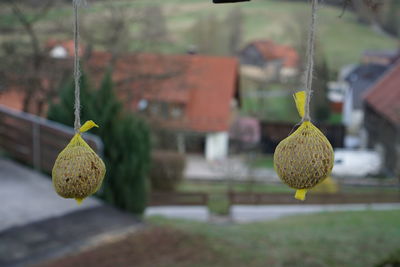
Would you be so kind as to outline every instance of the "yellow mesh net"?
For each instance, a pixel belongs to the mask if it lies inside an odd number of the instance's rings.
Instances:
[[[105,165],[101,159],[82,138],[80,133],[87,131],[94,127],[99,127],[92,121],[88,121],[80,128],[80,132],[75,134],[68,145],[61,151],[56,160],[52,172],[52,179],[55,190],[61,197],[68,198],[75,198],[80,205],[83,199],[96,192],[100,187],[106,172]]]
[[[326,178],[330,173],[333,167],[333,150],[331,145],[327,139],[318,128],[317,128],[309,121],[304,121],[295,132],[279,143],[274,154],[274,166],[277,173],[281,180],[292,188],[298,189],[294,198],[304,201],[307,190],[315,186]],[[304,115],[304,107],[306,100],[306,95],[304,90],[295,94],[296,105],[299,113],[303,117]]]

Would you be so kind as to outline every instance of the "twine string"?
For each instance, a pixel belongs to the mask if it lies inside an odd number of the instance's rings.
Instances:
[[[316,15],[318,0],[311,0],[311,18],[307,44],[306,62],[306,66],[304,78],[304,87],[307,95],[305,107],[305,113],[302,121],[310,121],[310,102],[312,90],[312,85],[314,66],[315,41],[316,23]]]
[[[74,37],[74,82],[75,86],[74,101],[74,114],[75,118],[74,125],[75,132],[78,133],[81,126],[80,113],[81,106],[80,105],[80,76],[81,76],[79,56],[79,7],[84,4],[84,0],[73,0],[74,25],[74,29],[73,33]]]

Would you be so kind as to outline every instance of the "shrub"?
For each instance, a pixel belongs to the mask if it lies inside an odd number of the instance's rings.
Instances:
[[[400,267],[400,249],[397,250],[393,252],[385,259],[376,265],[376,267]]]
[[[153,190],[158,191],[175,191],[176,187],[183,179],[183,174],[185,166],[185,157],[177,152],[163,151],[155,151],[152,155],[152,166],[150,172],[150,176],[151,186]]]

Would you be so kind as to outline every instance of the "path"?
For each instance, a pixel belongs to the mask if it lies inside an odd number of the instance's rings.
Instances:
[[[232,157],[226,159],[211,161],[207,161],[203,156],[187,155],[187,162],[185,170],[185,178],[193,180],[205,180],[218,181],[231,179],[237,181],[247,181],[251,176],[255,181],[266,182],[278,182],[279,179],[276,173],[273,169],[259,168],[257,169],[249,168],[242,157],[238,156]]]
[[[94,198],[87,198],[80,207],[74,200],[63,199],[57,196],[53,188],[51,179],[45,175],[7,159],[0,158],[0,266],[26,266],[65,255],[110,240],[116,239],[136,230],[141,225],[137,218],[127,213],[122,212]]]
[[[59,197],[54,190],[50,178],[38,172],[7,159],[0,158],[0,231],[4,230],[10,227],[22,225],[79,210],[99,206],[101,202],[93,198],[89,198],[84,201],[82,205],[78,206],[74,200],[67,200]]]
[[[207,207],[193,206],[194,207],[186,206],[182,207],[176,206],[151,207],[146,210],[146,216],[162,216],[173,219],[182,219],[205,222],[217,223],[246,223],[272,220],[287,216],[291,216],[301,214],[309,214],[323,212],[355,211],[370,210],[400,210],[400,203],[379,203],[375,204],[334,204],[316,205],[312,204],[292,205],[233,205],[230,209],[230,216],[217,216],[209,213]]]

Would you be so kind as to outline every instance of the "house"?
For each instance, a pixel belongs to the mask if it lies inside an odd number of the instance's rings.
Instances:
[[[362,128],[364,112],[363,107],[363,96],[370,88],[385,72],[390,66],[369,63],[371,64],[360,64],[348,65],[341,69],[338,79],[338,81],[328,83],[329,92],[328,95],[333,112],[342,112],[342,122],[346,127],[347,134],[345,140],[345,146],[351,148],[359,147],[365,145],[365,139],[363,136]]]
[[[125,54],[116,58],[108,52],[94,51],[85,51],[85,57],[82,61],[82,66],[89,74],[94,85],[98,85],[101,81],[108,66],[113,65],[113,80],[119,97],[123,102],[126,108],[146,118],[159,134],[159,144],[172,149],[177,149],[181,152],[203,152],[208,160],[212,160],[225,157],[228,153],[229,139],[229,131],[234,112],[239,102],[238,75],[238,63],[235,58],[192,55]],[[47,45],[49,57],[55,66],[64,65],[72,66],[71,58],[74,52],[70,42],[60,42],[50,41]],[[9,90],[0,95],[0,102],[21,110],[24,97],[23,90],[16,92]]]
[[[277,44],[269,40],[259,40],[250,43],[243,48],[240,52],[239,57],[241,65],[241,72],[244,76],[262,81],[277,81],[284,82],[294,78],[298,75],[299,56],[296,50],[290,46]]]
[[[400,176],[400,61],[397,61],[393,68],[389,71],[369,90],[364,99],[365,100],[364,111],[364,123],[368,136],[368,146],[376,150],[381,153],[384,162],[385,170],[388,174]]]
[[[375,64],[382,65],[386,66],[391,65],[397,61],[400,57],[400,50],[396,49],[398,50],[367,50],[363,52],[361,62],[364,64]]]
[[[173,147],[183,153],[188,152],[203,152],[207,160],[213,160],[226,157],[228,153],[229,131],[233,117],[234,111],[239,102],[238,73],[238,63],[236,59],[227,57],[217,57],[198,55],[167,55],[145,54],[127,54],[116,59],[114,65],[113,80],[117,87],[120,98],[124,101],[126,108],[144,116],[154,127],[160,130],[159,141],[168,147]],[[101,80],[105,68],[112,58],[111,54],[104,52],[93,52],[86,64],[89,71],[95,80]]]

